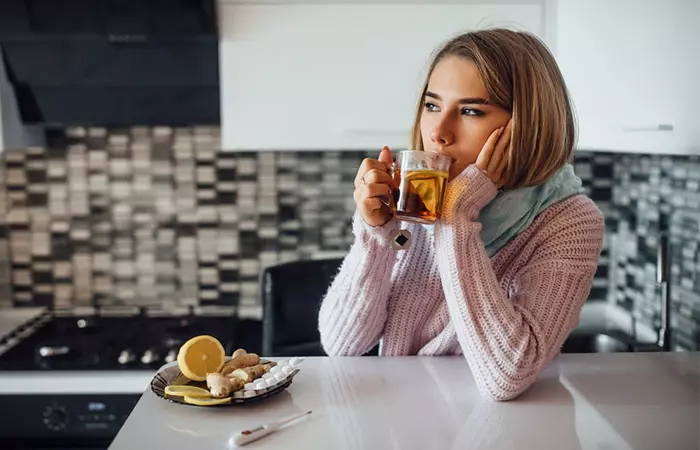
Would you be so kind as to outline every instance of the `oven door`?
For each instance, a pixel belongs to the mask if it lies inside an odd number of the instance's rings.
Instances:
[[[0,372],[0,449],[38,449],[43,448],[60,449],[107,448],[118,432],[135,406],[154,374],[149,371],[31,371],[27,372]]]
[[[0,396],[3,413],[0,422],[0,449],[15,448],[29,449],[50,448],[70,448],[74,449],[83,448],[106,449],[114,438],[139,399],[142,394],[18,394],[12,395],[4,394]]]

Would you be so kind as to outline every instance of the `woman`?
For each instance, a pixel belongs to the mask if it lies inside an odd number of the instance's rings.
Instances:
[[[447,155],[453,158],[442,216],[431,231],[417,224],[405,224],[414,238],[410,249],[396,251],[389,245],[400,226],[381,199],[390,194],[392,154],[386,146],[376,160],[366,159],[357,172],[354,197],[357,207],[352,226],[356,239],[322,302],[319,318],[322,345],[329,355],[363,355],[381,341],[381,355],[464,355],[482,394],[497,401],[515,398],[532,384],[546,365],[557,355],[564,340],[577,324],[580,310],[589,293],[604,235],[604,220],[597,206],[582,193],[580,179],[573,174],[574,119],[565,84],[552,55],[536,37],[523,32],[495,29],[462,34],[448,42],[435,54],[423,89],[413,129],[413,148]]]

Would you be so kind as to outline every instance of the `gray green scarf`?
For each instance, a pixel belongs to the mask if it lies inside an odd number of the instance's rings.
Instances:
[[[550,206],[569,197],[583,192],[582,183],[579,177],[575,175],[572,164],[568,164],[547,181],[540,185],[510,190],[501,192],[488,204],[481,211],[477,220],[482,224],[481,236],[488,254],[490,258],[519,234],[529,227],[538,215]]]

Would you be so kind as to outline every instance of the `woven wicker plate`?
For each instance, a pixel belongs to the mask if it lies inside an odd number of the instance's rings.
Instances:
[[[160,371],[155,375],[150,384],[151,391],[159,397],[170,402],[189,406],[210,408],[215,407],[226,407],[257,402],[275,395],[287,389],[292,382],[292,378],[300,371],[296,369],[290,374],[279,384],[263,390],[256,390],[256,395],[252,397],[238,398],[231,396],[232,399],[230,403],[220,405],[202,406],[186,403],[182,397],[173,397],[165,395],[165,388],[170,385],[187,385],[199,387],[208,390],[205,382],[197,382],[190,380],[183,375],[176,364],[165,368]],[[265,360],[261,360],[260,364],[270,363],[270,361]]]

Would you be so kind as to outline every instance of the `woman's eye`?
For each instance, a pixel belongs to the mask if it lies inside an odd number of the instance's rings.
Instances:
[[[468,108],[464,108],[461,110],[461,114],[467,116],[482,116],[484,115],[483,111],[481,111],[476,109]]]
[[[439,110],[439,109],[435,104],[428,102],[426,102],[424,106],[427,111],[434,112]]]

